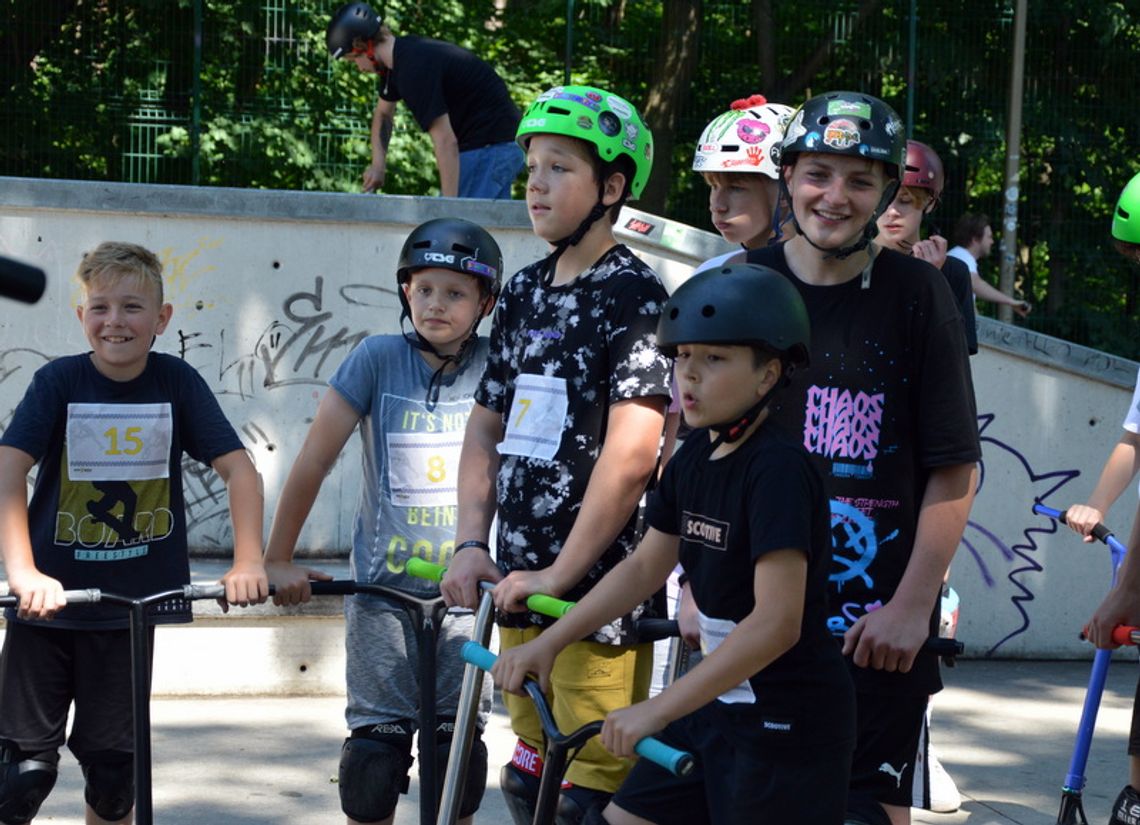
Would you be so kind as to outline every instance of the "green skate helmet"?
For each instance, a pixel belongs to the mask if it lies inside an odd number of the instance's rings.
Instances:
[[[596,87],[571,85],[554,87],[541,94],[522,116],[515,138],[525,153],[529,137],[538,134],[555,134],[584,140],[592,145],[603,162],[611,162],[622,156],[628,156],[633,163],[634,173],[626,185],[631,198],[639,197],[649,178],[653,157],[653,137],[634,106],[623,98]]]
[[[1133,244],[1140,244],[1140,174],[1136,174],[1126,185],[1120,195],[1113,215],[1112,232],[1112,237],[1117,240]]]

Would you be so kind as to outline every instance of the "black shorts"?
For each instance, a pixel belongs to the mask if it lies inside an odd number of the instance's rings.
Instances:
[[[82,764],[90,754],[102,751],[133,752],[133,727],[130,630],[82,630],[59,629],[44,625],[8,621],[0,661],[0,739],[9,740],[26,753],[57,750],[65,741],[69,706],[74,702],[75,715],[70,738],[66,740],[69,748]],[[154,627],[150,627],[148,643],[153,653]]]
[[[858,739],[852,768],[851,790],[868,796],[882,803],[906,807],[929,808],[929,783],[926,709],[929,701],[928,695],[888,695],[858,692],[856,705]]]
[[[852,742],[828,748],[741,748],[737,737],[725,737],[698,712],[671,724],[657,737],[676,747],[691,752],[696,758],[696,767],[689,777],[679,778],[645,759],[639,760],[613,799],[614,804],[632,814],[662,825],[767,825],[785,825],[793,821],[818,825],[841,825],[845,814]]]

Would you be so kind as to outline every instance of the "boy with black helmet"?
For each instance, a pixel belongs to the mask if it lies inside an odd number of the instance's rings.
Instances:
[[[858,741],[852,771],[851,822],[908,824],[910,806],[927,804],[924,720],[928,696],[941,688],[937,656],[920,651],[926,638],[937,633],[941,582],[962,534],[973,496],[975,463],[980,456],[973,391],[962,324],[945,279],[925,263],[873,244],[877,217],[893,199],[904,173],[905,139],[902,121],[882,100],[861,93],[834,92],[807,100],[788,128],[782,152],[782,176],[799,234],[784,244],[750,252],[749,261],[771,266],[787,278],[803,296],[812,324],[812,366],[793,375],[791,387],[772,403],[771,421],[802,441],[825,479],[832,502],[833,555],[831,631],[843,638],[857,692]]]
[[[631,103],[605,90],[587,86],[559,86],[544,93],[528,108],[517,134],[527,153],[527,204],[535,234],[549,243],[551,254],[517,273],[506,285],[495,316],[490,354],[464,438],[456,554],[440,588],[450,604],[476,605],[479,580],[499,581],[495,593],[503,649],[536,636],[550,620],[525,612],[525,597],[538,591],[573,600],[579,598],[634,548],[637,505],[656,464],[669,388],[669,363],[654,347],[655,323],[668,296],[655,272],[614,239],[612,225],[625,199],[642,193],[652,162],[652,137]],[[562,729],[573,728],[646,695],[651,669],[651,644],[635,644],[631,622],[644,608],[638,604],[625,619],[610,624],[563,652],[553,676],[553,709]],[[530,700],[510,696],[506,702],[520,743],[500,782],[516,822],[529,822],[538,780],[543,735]],[[592,740],[569,766],[559,822],[574,822],[614,792],[630,767]],[[488,548],[492,518],[498,514],[497,567]]]
[[[445,565],[452,553],[460,438],[489,345],[476,332],[479,321],[490,313],[501,285],[502,259],[498,245],[486,230],[461,218],[443,218],[425,222],[410,233],[401,250],[396,276],[403,320],[411,318],[412,332],[366,337],[336,370],[279,497],[265,552],[266,570],[276,587],[275,604],[293,604],[310,599],[309,579],[330,579],[327,574],[292,564],[293,551],[325,478],[358,425],[363,442],[362,476],[351,558],[352,579],[382,584],[428,598],[436,592],[435,584],[405,575],[404,564],[414,556]],[[379,596],[358,595],[345,601],[347,665],[347,723],[351,733],[341,752],[339,789],[342,808],[350,823],[391,822],[400,791],[406,787],[418,711],[418,651],[405,609]],[[437,696],[439,721],[436,739],[442,765],[447,757],[462,675],[458,646],[472,634],[473,616],[451,613],[441,625],[438,654]],[[479,806],[486,780],[486,748],[477,732],[459,813],[467,822]],[[489,705],[489,691],[484,697],[480,731]],[[443,513],[431,519],[422,518],[424,512]]]
[[[699,610],[703,662],[650,700],[608,714],[600,739],[613,752],[627,757],[638,739],[652,734],[697,756],[695,774],[682,780],[641,759],[599,820],[609,823],[804,823],[838,825],[842,822],[855,732],[853,690],[844,662],[827,626],[827,580],[831,556],[827,499],[822,480],[798,443],[766,425],[767,404],[794,373],[808,365],[810,344],[808,315],[798,292],[783,276],[765,267],[738,264],[698,273],[674,291],[658,324],[657,346],[676,359],[675,372],[686,420],[695,429],[667,466],[645,509],[648,528],[636,552],[610,572],[577,606],[533,642],[503,653],[492,672],[506,691],[518,690],[529,671],[546,683],[559,650],[650,595],[681,560]]]
[[[1066,512],[1066,523],[1089,542],[1093,541],[1092,531],[1135,476],[1140,455],[1140,375],[1124,424],[1124,432],[1105,463],[1094,490],[1086,504],[1071,505]],[[1117,582],[1094,612],[1085,629],[1089,640],[1101,648],[1117,648],[1110,635],[1117,625],[1140,626],[1140,566],[1135,559],[1140,553],[1140,513],[1138,508],[1129,542],[1129,550],[1117,574]],[[1140,264],[1140,174],[1136,174],[1123,188],[1114,210],[1111,231],[1114,247],[1124,256]],[[1128,825],[1140,818],[1140,683],[1138,681],[1128,744],[1129,764],[1129,782],[1121,791],[1113,804],[1109,825]]]
[[[396,103],[403,99],[418,124],[431,138],[440,175],[440,195],[451,197],[510,199],[512,185],[523,161],[512,140],[520,116],[505,84],[489,63],[453,43],[411,35],[395,36],[382,19],[367,3],[349,2],[335,12],[326,30],[326,42],[331,58],[351,60],[363,72],[379,75],[380,89],[370,128],[372,162],[363,174],[363,188],[366,193],[383,188]]]

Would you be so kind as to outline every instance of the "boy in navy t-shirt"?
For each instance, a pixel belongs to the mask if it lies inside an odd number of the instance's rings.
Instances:
[[[87,822],[130,820],[134,800],[130,630],[126,611],[107,604],[64,606],[63,589],[100,588],[133,598],[165,591],[190,582],[181,462],[183,453],[211,466],[227,486],[233,525],[233,565],[223,578],[227,603],[246,604],[264,601],[269,587],[261,559],[262,495],[257,471],[202,377],[181,359],[150,350],[171,319],[172,307],[163,300],[162,263],[149,251],[135,244],[107,242],[86,255],[78,270],[84,297],[76,311],[92,351],[55,359],[37,371],[0,442],[0,542],[10,591],[20,598],[18,610],[10,610],[0,666],[0,822],[30,822],[54,785],[71,703],[75,702],[75,716],[67,744],[84,769]],[[149,617],[154,624],[191,621],[189,602],[179,599],[155,605]],[[30,505],[26,496],[26,475],[39,465]]]

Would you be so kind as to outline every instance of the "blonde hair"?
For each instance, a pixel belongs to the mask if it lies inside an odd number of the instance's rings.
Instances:
[[[93,281],[109,278],[133,277],[154,286],[157,291],[158,301],[162,305],[164,296],[162,271],[163,265],[156,255],[146,248],[139,245],[125,242],[103,242],[93,250],[84,254],[77,271],[77,277],[86,289]]]

